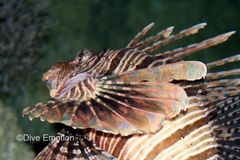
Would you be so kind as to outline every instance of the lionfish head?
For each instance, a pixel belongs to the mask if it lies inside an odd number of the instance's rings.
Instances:
[[[55,64],[45,73],[44,73],[42,78],[44,82],[48,88],[50,92],[50,96],[53,98],[58,97],[60,93],[64,86],[64,84],[69,77],[72,72],[72,67],[66,62],[60,62]]]
[[[55,64],[45,73],[44,73],[42,78],[44,82],[48,88],[50,92],[50,96],[53,98],[58,99],[59,95],[60,97],[63,92],[63,89],[67,87],[65,86],[74,80],[75,80],[74,77],[80,73],[81,73],[82,79],[86,78],[85,72],[83,75],[81,72],[82,71],[77,70],[81,64],[82,63],[88,59],[92,54],[91,52],[85,49],[85,50],[79,52],[74,60],[72,60],[65,62],[59,62]],[[79,79],[79,75],[77,78]]]

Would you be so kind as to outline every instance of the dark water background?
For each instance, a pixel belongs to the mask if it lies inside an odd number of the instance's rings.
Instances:
[[[229,41],[223,44],[194,54],[190,59],[200,60],[206,62],[240,53],[240,0],[139,0],[75,0],[63,1],[51,0],[47,1],[37,0],[0,0],[0,98],[0,139],[4,139],[0,142],[0,160],[10,156],[10,159],[31,159],[34,151],[39,151],[48,143],[41,141],[28,141],[27,143],[16,141],[16,135],[20,133],[34,136],[46,134],[54,135],[56,126],[36,120],[31,122],[26,118],[21,118],[21,110],[25,107],[40,101],[46,101],[49,97],[48,92],[41,80],[42,73],[48,69],[53,63],[74,58],[77,52],[82,49],[86,48],[96,53],[108,48],[116,49],[124,47],[134,36],[139,31],[145,26],[152,22],[157,23],[151,33],[155,33],[160,30],[170,26],[175,26],[175,33],[180,30],[198,23],[207,22],[207,27],[198,34],[173,43],[161,49],[163,51],[171,49],[200,41],[215,35],[229,31],[236,30],[237,32]],[[238,67],[239,63],[228,66],[222,69],[228,69],[234,67]]]

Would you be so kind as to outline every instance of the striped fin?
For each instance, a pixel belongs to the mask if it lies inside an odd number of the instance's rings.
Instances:
[[[210,118],[213,119],[208,123],[212,124],[214,132],[213,132],[218,145],[218,155],[223,159],[235,160],[240,159],[240,106],[240,96],[238,95],[239,96],[235,96],[227,98],[217,103],[209,113]]]
[[[140,32],[136,35],[134,39],[127,45],[127,49],[128,48],[138,49],[148,53],[150,53],[156,50],[162,46],[167,44],[173,41],[175,41],[182,38],[186,36],[192,35],[198,33],[199,30],[204,28],[206,25],[206,23],[202,23],[198,24],[186,29],[181,31],[177,34],[175,35],[171,35],[172,31],[173,31],[174,27],[169,27],[161,31],[155,35],[147,38],[145,40],[141,40],[153,26],[155,24],[153,23],[152,23],[146,27]],[[164,38],[162,39],[160,41],[160,38]],[[152,42],[153,44],[149,46]]]
[[[183,59],[185,57],[190,55],[195,52],[211,47],[217,45],[226,41],[229,37],[235,33],[235,31],[233,31],[231,32],[225,33],[209,39],[203,41],[198,43],[192,44],[186,47],[182,48],[178,48],[171,51],[168,51],[161,53],[156,54],[155,56],[161,58],[160,60],[166,63],[170,63],[176,62]]]
[[[215,67],[222,66],[228,63],[232,63],[235,62],[240,61],[240,55],[238,55],[240,54],[229,57],[219,60],[211,62],[206,64],[207,68],[210,69]]]
[[[209,73],[206,75],[206,79],[209,80],[219,79],[228,77],[229,76],[233,76],[240,75],[240,69],[233,69],[231,70],[225,71],[215,72]]]
[[[214,72],[209,72],[206,76],[206,80],[211,81],[211,80],[222,79],[226,79],[232,76],[239,76],[240,74],[240,69],[236,68],[238,69],[233,69],[224,71]],[[226,58],[216,61],[207,64],[207,67],[210,69],[220,66],[224,65],[225,64],[239,61],[239,55],[237,55],[230,57]]]
[[[179,114],[181,110],[186,110],[188,103],[188,98],[184,90],[178,86],[167,82],[155,83],[147,82],[119,83],[115,83],[111,81],[98,82],[98,92],[95,99],[80,102],[76,101],[50,101],[46,103],[39,103],[30,108],[26,108],[23,112],[24,115],[28,115],[30,119],[35,118],[39,118],[47,121],[51,123],[55,123],[60,122],[73,127],[80,128],[93,128],[102,131],[116,134],[127,135],[135,133],[145,133],[154,132],[160,128],[164,120],[172,118]]]
[[[154,132],[160,128],[162,123],[166,119],[173,118],[179,114],[181,110],[186,110],[188,105],[188,98],[184,90],[179,86],[169,83],[174,80],[196,80],[203,78],[206,73],[206,67],[203,63],[195,61],[186,61],[157,67],[144,69],[130,72],[126,72],[122,74],[103,77],[98,79],[91,88],[95,88],[93,98],[80,101],[76,100],[58,101],[49,101],[51,102],[37,104],[31,108],[24,109],[23,113],[31,118],[40,118],[49,122],[54,123],[60,122],[77,128],[93,128],[102,131],[117,134],[127,135],[137,133],[145,133]],[[78,82],[74,77],[74,83]]]
[[[73,131],[73,129],[67,130],[63,129],[62,131],[58,133],[50,143],[36,156],[35,160],[71,160],[117,160],[117,158],[113,157],[113,156],[97,147],[96,146],[95,144],[86,137],[78,133],[82,133],[79,130]]]
[[[153,134],[133,135],[129,137],[113,136],[109,134],[105,133],[95,133],[95,131],[91,131],[89,134],[90,139],[94,141],[96,145],[106,150],[117,157],[121,160],[131,159],[132,160],[140,160],[138,159],[147,160],[161,160],[165,159],[166,160],[193,159],[204,160],[209,157],[214,155],[216,146],[215,140],[212,136],[211,129],[211,125],[207,124],[206,123],[208,119],[203,109],[198,106],[192,106],[188,110],[179,116],[174,119],[170,121],[166,121],[163,125],[161,129]]]
[[[213,160],[217,159],[226,160],[235,160],[239,159],[240,145],[240,132],[239,127],[240,115],[240,90],[235,90],[236,96],[217,97],[213,101],[207,100],[205,103],[200,101],[196,103],[191,100],[195,96],[200,99],[214,95],[219,89],[227,92],[228,88],[238,87],[240,83],[239,79],[227,79],[225,80],[217,80],[210,82],[197,82],[198,92],[193,93],[189,93],[191,87],[186,91],[190,96],[190,105],[187,111],[172,120],[164,122],[162,128],[154,134],[134,135],[127,137],[115,136],[111,136],[111,134],[105,133],[100,133],[93,130],[87,133],[91,139],[96,143],[96,145],[107,151],[122,160],[128,159],[135,160],[141,159],[146,160],[150,159],[155,160],[180,160],[178,159],[187,160],[196,160],[194,159],[203,160]],[[218,95],[221,95],[223,92]]]
[[[192,98],[191,101],[200,102],[200,101],[203,102],[211,103],[212,102],[221,100],[226,98],[230,96],[238,95],[240,91],[240,79],[222,79],[224,80],[220,80],[206,81],[191,85],[183,86],[182,86],[185,90],[187,92],[188,96],[195,96],[195,98]]]
[[[161,31],[155,35],[147,38],[146,39],[139,42],[133,46],[128,46],[128,47],[140,50],[152,43],[157,41],[161,38],[165,38],[164,39],[168,38],[171,34],[174,28],[175,27],[169,27]]]
[[[189,97],[189,106],[187,111],[172,120],[163,122],[162,129],[153,134],[133,135],[128,137],[124,137],[107,133],[103,133],[92,130],[86,133],[96,144],[98,146],[119,158],[120,160],[124,160],[128,159],[135,160],[141,159],[146,160],[150,159],[155,160],[164,159],[179,160],[177,159],[188,160],[213,160],[218,159],[224,160],[239,159],[240,141],[240,132],[239,127],[240,115],[240,79],[231,79],[226,77],[225,79],[218,79],[219,77],[207,79],[209,80],[185,81],[176,82],[182,87],[183,87]],[[230,58],[216,61],[217,65],[212,65],[211,69],[218,66],[224,62],[225,63],[237,61],[237,58]]]
[[[235,33],[235,31],[225,33],[209,39],[203,41],[199,43],[192,44],[185,47],[178,48],[173,50],[155,54],[152,58],[150,54],[149,57],[143,62],[148,63],[148,67],[153,67],[161,65],[180,61],[181,60],[185,57],[188,56],[193,53],[219,44],[225,42],[231,35]],[[196,25],[182,31],[175,35],[170,35],[173,29],[173,27],[168,27],[167,29],[163,30],[154,36],[149,37],[144,40],[140,40],[153,26],[144,28],[142,32],[138,33],[138,35],[142,35],[141,37],[137,36],[138,38],[131,41],[131,42],[134,41],[134,45],[132,44],[127,48],[135,49],[139,50],[145,53],[151,53],[156,50],[163,45],[166,45],[171,42],[196,33],[201,29],[205,27],[207,23],[202,23],[197,25]],[[163,40],[159,40],[162,36]],[[154,61],[149,59],[154,58]],[[147,63],[142,65],[147,66]],[[155,43],[151,45],[150,46],[151,43]]]
[[[137,70],[135,71],[127,72],[117,75],[108,76],[103,78],[104,79],[108,79],[117,81],[130,82],[146,81],[155,82],[170,82],[174,80],[184,80],[191,81],[198,80],[205,77],[207,70],[205,64],[202,63],[197,61],[181,61],[183,62],[179,62],[171,64],[164,65],[156,67]]]
[[[134,47],[132,46],[136,46],[134,45],[139,42],[143,36],[145,36],[150,29],[154,26],[154,23],[150,23],[149,25],[144,28],[143,29],[143,30],[136,35],[133,40],[131,40],[127,46],[129,48]]]
[[[186,112],[175,119],[170,121],[166,121],[163,126],[162,129],[153,134],[135,135],[129,137],[113,136],[107,133],[100,133],[93,130],[87,132],[88,136],[96,143],[96,145],[110,152],[121,160],[127,159],[136,160],[140,159],[145,160],[151,159],[154,160],[180,160],[196,160],[194,159],[203,160],[213,160],[217,159],[228,160],[235,160],[239,159],[240,135],[239,125],[240,103],[239,96],[235,96],[210,104],[206,104],[202,106],[191,104],[190,108]]]
[[[173,35],[165,39],[158,41],[154,43],[150,46],[145,47],[147,48],[142,49],[142,51],[149,53],[153,52],[161,47],[161,46],[169,44],[169,43],[177,40],[183,38],[183,37],[192,35],[198,33],[199,30],[204,28],[206,25],[206,23],[202,23],[195,25],[189,28],[183,30],[178,33],[179,34]]]

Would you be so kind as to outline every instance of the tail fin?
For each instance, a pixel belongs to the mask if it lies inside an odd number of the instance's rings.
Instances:
[[[66,160],[71,159],[96,160],[117,160],[116,158],[104,151],[96,147],[88,138],[83,135],[81,135],[79,130],[72,130],[74,129],[65,130],[63,129],[62,131],[58,133],[52,141],[39,153],[35,159],[36,160]]]

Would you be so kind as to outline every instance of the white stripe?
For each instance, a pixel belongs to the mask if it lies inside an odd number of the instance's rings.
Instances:
[[[191,144],[193,145],[196,140],[197,142],[202,137],[209,134],[210,136],[211,132],[209,131],[203,131],[209,128],[209,126],[205,125],[195,130],[188,135],[183,139],[180,140],[173,145],[166,149],[161,152],[157,157],[161,157],[162,160],[169,160],[169,159],[173,160],[177,158],[178,158],[179,155],[176,153],[180,153],[181,156],[181,150],[185,150],[190,147],[189,144]],[[199,133],[203,132],[202,134],[198,135]]]
[[[139,53],[139,54],[134,60],[135,63],[131,70],[135,70],[137,65],[140,65],[138,64],[142,63],[143,60],[145,60],[145,58],[149,57],[145,55],[143,55],[140,59],[136,59],[139,58],[142,54]],[[128,71],[130,71],[129,69]]]
[[[116,146],[121,139],[120,136],[115,140],[115,142],[110,152],[112,154],[114,151]]]
[[[103,146],[103,150],[107,150],[106,146],[107,147],[106,145],[109,140],[108,134],[107,136],[104,132],[105,141],[104,139]]]
[[[125,60],[129,54],[128,53],[132,51],[130,50],[128,50],[128,51],[123,54],[125,54],[122,58],[119,64],[113,72],[114,74],[119,73],[120,73],[120,68],[122,68],[122,63],[126,61]]]
[[[135,137],[131,139],[133,142],[134,143],[129,146],[131,147],[127,146],[126,145],[127,151],[127,153],[126,151],[123,157],[123,160],[128,160],[130,157],[129,157],[128,158],[129,154],[133,154],[134,155],[130,155],[132,160],[133,159],[134,159],[135,156],[138,155],[138,154],[141,150],[138,148],[137,148],[140,144],[144,144],[144,141],[148,141],[146,140],[150,137],[146,135],[147,136],[144,136],[140,138],[135,138]],[[133,151],[136,150],[138,151],[134,153]]]
[[[125,61],[125,62],[121,68],[119,73],[121,73],[125,70],[127,69],[127,65],[130,63],[131,63],[132,56],[133,57],[136,53],[137,52],[134,52],[130,53],[130,54],[126,60]]]
[[[201,114],[203,114],[203,111],[201,110],[196,110],[186,114],[185,116],[181,117],[175,121],[166,121],[166,122],[161,130],[158,132],[139,149],[142,149],[142,151],[144,147],[146,147],[145,152],[141,155],[141,159],[147,159],[147,155],[160,143],[165,139],[169,137],[178,130],[181,129],[182,129],[186,126],[195,122],[205,117],[206,116]],[[198,115],[199,114],[201,115]]]
[[[111,155],[112,154],[110,150],[114,147],[113,146],[114,141],[117,137],[117,135],[115,135],[112,137],[111,138],[108,149],[107,148],[107,153],[108,151]]]
[[[104,143],[105,139],[108,139],[104,136],[104,132],[102,132],[102,135],[100,137],[99,147],[104,150],[105,150],[104,147]]]

